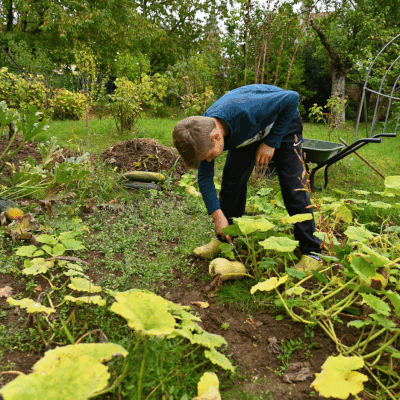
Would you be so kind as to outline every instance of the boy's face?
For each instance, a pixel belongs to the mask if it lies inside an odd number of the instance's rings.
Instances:
[[[214,147],[209,150],[206,154],[202,154],[198,157],[200,161],[206,160],[208,162],[209,162],[213,160],[222,154],[224,147],[224,138],[222,134],[215,128],[211,133],[211,141],[213,142],[214,146]]]

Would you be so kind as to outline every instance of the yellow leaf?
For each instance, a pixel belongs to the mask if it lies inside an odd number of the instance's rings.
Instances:
[[[205,393],[212,387],[217,388],[215,389],[219,390],[219,381],[217,375],[213,372],[207,372],[203,374],[198,383],[198,396],[202,396]]]
[[[288,275],[286,275],[280,278],[273,277],[267,280],[268,281],[261,282],[251,288],[250,293],[253,294],[258,290],[263,291],[270,291],[274,289],[283,283],[287,281],[288,277]]]
[[[221,400],[221,396],[219,392],[215,387],[211,386],[203,395],[193,398],[193,400]]]
[[[196,302],[192,302],[192,304],[204,309],[208,308],[209,307],[209,303],[208,302],[194,301]]]
[[[336,357],[330,356],[325,363],[321,366],[322,371],[320,374],[316,374],[316,378],[311,385],[315,389],[324,397],[332,397],[340,399],[347,399],[350,394],[355,395],[363,390],[363,382],[367,381],[368,377],[360,373],[352,370],[362,368],[364,365],[364,360],[360,357],[356,356],[350,357],[345,357],[340,355]]]

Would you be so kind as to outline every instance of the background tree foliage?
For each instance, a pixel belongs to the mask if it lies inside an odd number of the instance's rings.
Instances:
[[[316,102],[322,105],[333,95],[344,101],[346,84],[362,85],[372,59],[387,41],[394,37],[399,30],[400,10],[397,0],[383,0],[379,3],[373,0],[309,0],[299,3],[295,1],[247,0],[220,0],[211,2],[206,0],[86,0],[0,0],[0,43],[24,71],[47,76],[73,77],[76,53],[84,48],[96,55],[101,73],[109,76],[122,77],[137,81],[142,73],[153,75],[159,73],[168,77],[167,97],[169,104],[178,105],[183,97],[212,91],[214,95],[210,100],[237,86],[254,83],[265,83],[299,91],[302,97],[301,112],[305,116],[309,107]],[[17,71],[15,66],[1,51],[0,65],[8,67],[10,71]],[[373,78],[378,82],[384,71],[385,59],[382,59]],[[344,112],[337,116],[339,122],[344,120]],[[394,80],[388,79],[388,88]],[[66,86],[64,80],[59,86]]]

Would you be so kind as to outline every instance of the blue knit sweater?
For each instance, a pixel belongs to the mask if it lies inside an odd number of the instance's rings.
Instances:
[[[300,97],[297,92],[282,89],[271,85],[254,84],[235,89],[227,93],[218,100],[203,114],[207,117],[214,117],[224,120],[229,127],[230,133],[225,139],[224,151],[245,146],[256,141],[260,141],[273,148],[279,148],[283,137],[290,125],[293,118],[298,112],[298,104]],[[220,207],[213,180],[214,174],[214,160],[210,162],[202,161],[198,170],[198,184],[209,215]]]

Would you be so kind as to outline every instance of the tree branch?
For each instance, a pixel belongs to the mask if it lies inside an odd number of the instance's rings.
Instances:
[[[313,18],[310,18],[310,24],[317,34],[322,44],[326,49],[332,61],[340,65],[341,62],[340,57],[333,49],[329,44],[325,35],[322,31],[320,27],[317,27],[315,23]]]

